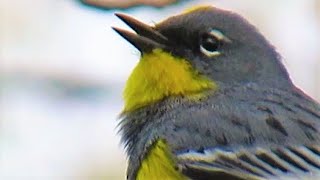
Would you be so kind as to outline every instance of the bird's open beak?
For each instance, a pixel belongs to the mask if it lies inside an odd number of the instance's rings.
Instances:
[[[121,19],[123,21],[137,33],[133,33],[129,31],[114,27],[111,27],[124,38],[137,48],[141,53],[145,53],[150,52],[154,49],[158,48],[165,49],[166,45],[168,41],[167,38],[157,31],[152,27],[137,20],[127,15],[123,14],[116,13],[115,15]]]

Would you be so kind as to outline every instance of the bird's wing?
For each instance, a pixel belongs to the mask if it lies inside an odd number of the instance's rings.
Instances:
[[[194,179],[210,179],[220,177],[234,179],[256,179],[263,178],[268,179],[272,177],[279,178],[287,177],[291,180],[293,176],[298,178],[318,175],[320,180],[320,105],[300,92],[286,92],[273,90],[266,92],[237,92],[230,95],[216,96],[206,104],[202,104],[198,106],[191,106],[190,110],[175,115],[180,118],[174,119],[172,126],[179,127],[176,131],[180,131],[179,136],[171,138],[174,142],[175,148],[174,152],[177,158],[178,164],[184,174]],[[245,98],[245,102],[240,100]],[[264,93],[260,95],[257,93]]]
[[[220,177],[223,179],[237,180],[238,179],[304,179],[320,179],[320,145],[312,145],[308,146],[261,148],[257,147],[253,149],[240,148],[232,151],[228,151],[221,149],[208,149],[201,152],[197,151],[191,151],[177,155],[178,160],[184,174],[193,179],[212,179]]]

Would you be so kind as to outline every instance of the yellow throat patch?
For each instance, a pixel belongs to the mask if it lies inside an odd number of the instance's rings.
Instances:
[[[143,55],[127,81],[123,96],[125,104],[124,112],[129,112],[150,104],[159,101],[168,96],[184,96],[191,97],[197,95],[201,95],[204,90],[212,89],[216,89],[216,84],[212,81],[198,73],[191,65],[188,61],[182,58],[175,57],[170,54],[159,49],[155,49],[150,53]]]

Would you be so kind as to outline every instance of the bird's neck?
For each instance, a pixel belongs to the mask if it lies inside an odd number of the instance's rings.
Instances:
[[[176,57],[159,49],[157,49],[148,54],[144,54],[135,68],[127,81],[123,96],[125,104],[124,112],[130,112],[145,106],[159,101],[167,97],[174,96],[183,96],[192,97],[201,95],[205,91],[211,89],[216,89],[217,85],[212,81],[201,75],[184,59]]]

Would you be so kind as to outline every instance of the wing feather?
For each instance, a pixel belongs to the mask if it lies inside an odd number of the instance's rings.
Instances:
[[[193,151],[177,154],[177,157],[179,164],[182,168],[182,172],[188,176],[195,179],[212,179],[222,175],[227,176],[232,179],[282,179],[289,178],[291,179],[320,178],[320,155],[318,152],[320,145],[314,145],[312,146],[280,147],[275,146],[271,148],[259,147],[252,149],[248,149],[242,148],[232,151],[220,149],[207,149],[202,152]],[[202,178],[197,177],[197,175],[201,174]]]

